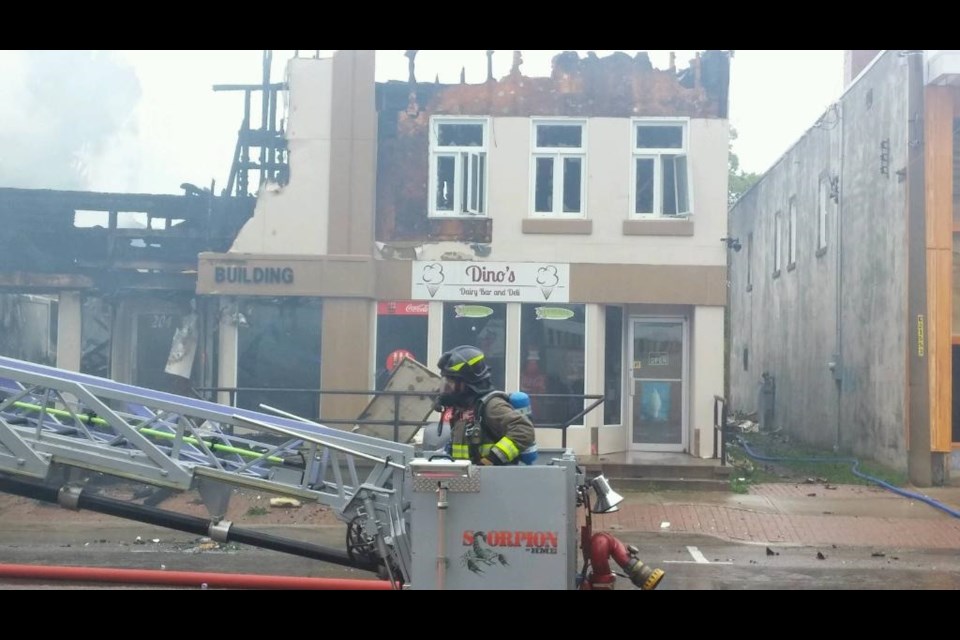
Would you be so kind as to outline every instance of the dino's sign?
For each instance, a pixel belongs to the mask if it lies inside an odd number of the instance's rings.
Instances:
[[[538,302],[565,303],[569,301],[569,289],[570,285],[569,264],[559,263],[441,261],[412,261],[412,287],[411,298],[418,300],[497,302]],[[467,311],[479,311],[475,306]]]

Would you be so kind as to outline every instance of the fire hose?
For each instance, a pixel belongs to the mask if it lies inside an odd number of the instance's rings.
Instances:
[[[35,580],[57,580],[73,582],[106,582],[128,584],[145,584],[202,588],[263,589],[362,590],[393,590],[392,584],[386,581],[371,579],[346,579],[299,577],[252,574],[237,574],[204,572],[126,569],[62,566],[50,566],[15,564],[0,565],[0,578]]]

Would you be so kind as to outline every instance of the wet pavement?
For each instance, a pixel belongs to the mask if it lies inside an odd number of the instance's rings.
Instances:
[[[609,531],[627,544],[636,545],[644,562],[667,572],[660,589],[960,589],[960,487],[906,488],[907,497],[881,487],[814,484],[771,484],[750,486],[749,493],[664,491],[620,491],[612,481],[612,487],[624,497],[617,512],[593,516],[593,531]],[[226,545],[208,551],[195,536],[130,521],[113,519],[101,523],[0,522],[0,563],[144,568],[189,571],[217,571],[333,578],[371,578],[369,573],[242,545]],[[265,528],[281,537],[299,539],[334,548],[344,548],[344,526],[326,525],[280,525]],[[41,582],[0,581],[0,589],[49,588]],[[620,577],[617,589],[635,587]]]
[[[655,492],[622,492],[624,499],[617,512],[594,517],[594,528],[615,531],[648,532],[680,532],[707,535],[730,541],[790,545],[816,545],[881,546],[922,549],[960,549],[960,487],[912,488],[902,489],[913,497],[904,496],[879,486],[808,484],[778,484],[751,485],[748,493],[663,491]]]

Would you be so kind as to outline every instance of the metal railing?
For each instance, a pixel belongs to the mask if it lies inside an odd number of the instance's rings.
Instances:
[[[229,405],[236,407],[238,393],[264,393],[297,394],[308,396],[316,396],[318,401],[325,395],[357,395],[372,398],[383,396],[393,397],[393,419],[386,420],[370,419],[330,419],[319,416],[300,416],[309,419],[316,419],[326,425],[376,425],[393,427],[393,442],[399,441],[399,431],[401,426],[424,426],[424,420],[400,420],[400,402],[403,397],[423,397],[425,393],[414,391],[346,390],[329,390],[259,387],[197,387],[193,390],[202,398],[215,402],[219,393],[228,393]],[[562,433],[562,448],[567,446],[567,429],[580,421],[583,416],[600,406],[605,400],[604,395],[578,394],[529,394],[531,400],[540,399],[566,399],[573,402],[583,403],[590,401],[589,405],[564,420],[557,422],[539,422],[534,415],[534,423],[537,428],[548,429],[560,429]]]

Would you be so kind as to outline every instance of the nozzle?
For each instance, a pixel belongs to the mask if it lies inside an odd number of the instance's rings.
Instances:
[[[658,568],[653,568],[646,565],[638,559],[634,558],[630,565],[626,569],[631,582],[636,586],[642,590],[655,590],[665,575],[664,571]]]

